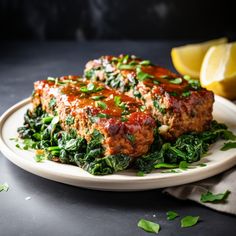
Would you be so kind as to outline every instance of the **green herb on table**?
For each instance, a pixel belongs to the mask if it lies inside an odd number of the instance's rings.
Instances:
[[[226,151],[230,149],[236,148],[236,142],[227,142],[228,143],[224,143],[223,147],[219,150],[223,151]]]
[[[187,227],[191,227],[195,225],[196,225],[199,220],[199,216],[185,216],[185,217],[181,219],[181,227],[183,228]]]
[[[219,202],[224,201],[226,200],[230,193],[230,191],[228,190],[223,193],[213,194],[213,193],[209,191],[206,193],[201,195],[200,201],[204,203],[209,202],[215,203]]]
[[[155,233],[157,234],[160,230],[160,225],[156,223],[143,219],[140,219],[137,225],[140,228],[147,232],[151,233]]]
[[[0,192],[3,192],[1,191],[7,192],[9,189],[9,185],[6,183],[2,183],[4,184],[0,184]]]
[[[173,211],[169,211],[166,213],[167,219],[168,220],[173,220],[179,216],[179,214]]]

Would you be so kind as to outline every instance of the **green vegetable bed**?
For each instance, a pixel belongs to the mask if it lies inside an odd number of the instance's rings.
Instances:
[[[155,169],[164,168],[170,168],[170,172],[175,172],[174,168],[188,169],[188,163],[192,163],[198,161],[208,150],[210,145],[219,139],[230,140],[235,140],[236,136],[232,132],[228,130],[226,125],[217,123],[216,121],[212,121],[211,128],[201,133],[195,133],[185,134],[181,136],[174,142],[165,142],[158,134],[158,132],[155,133],[155,140],[150,149],[149,153],[133,161],[130,157],[122,154],[114,155],[104,156],[104,150],[102,144],[103,136],[99,131],[94,130],[91,141],[89,143],[83,138],[78,136],[75,130],[72,129],[68,132],[62,130],[58,116],[51,116],[44,112],[40,106],[33,113],[28,110],[24,117],[24,125],[18,129],[19,138],[23,139],[23,147],[18,144],[15,146],[25,149],[45,150],[37,153],[35,159],[39,162],[45,159],[56,161],[56,160],[62,163],[76,165],[94,175],[106,175],[129,168],[129,167],[137,170],[138,175],[143,175],[150,172]]]

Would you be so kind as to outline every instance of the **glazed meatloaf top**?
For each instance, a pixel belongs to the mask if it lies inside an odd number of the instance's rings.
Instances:
[[[116,89],[125,94],[134,98],[143,104],[143,111],[147,110],[152,114],[153,118],[159,122],[160,126],[159,130],[162,136],[167,139],[174,139],[184,133],[193,132],[200,132],[208,128],[212,120],[212,111],[214,99],[213,93],[201,87],[199,81],[193,80],[188,76],[182,77],[179,75],[159,66],[153,65],[150,61],[137,58],[135,56],[121,55],[117,57],[113,56],[105,56],[87,63],[84,74],[87,79],[93,81],[99,81],[112,88]]]
[[[35,91],[32,100],[34,109],[41,104],[43,110],[50,114],[58,115],[60,120],[61,127],[65,130],[75,129],[79,135],[89,141],[94,131],[97,130],[104,136],[103,143],[106,155],[121,153],[133,157],[138,157],[148,152],[150,146],[154,139],[154,129],[156,125],[154,120],[149,113],[140,111],[142,104],[133,98],[126,95],[105,87],[104,84],[83,80],[77,76],[67,76],[59,78],[50,78],[47,80],[37,81],[34,86]]]

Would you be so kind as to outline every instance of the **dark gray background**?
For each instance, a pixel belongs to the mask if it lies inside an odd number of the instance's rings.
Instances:
[[[141,39],[207,39],[223,36],[228,36],[231,40],[236,38],[235,17],[236,1],[230,0],[128,0],[42,0],[0,0],[0,40],[64,40],[66,39],[84,41],[82,40],[107,39],[130,39],[134,40]]]
[[[214,211],[189,201],[181,201],[161,193],[162,189],[143,192],[104,192],[82,189],[54,182],[31,174],[10,163],[0,152],[0,183],[7,182],[10,187],[9,192],[0,192],[0,235],[7,236],[26,236],[30,235],[37,236],[47,235],[54,236],[70,236],[74,235],[89,236],[111,236],[149,235],[136,227],[140,217],[160,223],[162,228],[160,234],[168,236],[184,235],[205,236],[211,235],[218,236],[226,235],[231,236],[235,235],[236,230],[235,217]],[[125,41],[123,42],[104,42],[82,43],[71,42],[19,43],[2,43],[0,47],[0,114],[17,102],[31,94],[33,86],[33,81],[43,79],[50,75],[55,76],[70,74],[81,74],[86,61],[104,54],[114,54],[125,53],[134,54],[149,59],[158,64],[173,69],[170,60],[170,48],[187,42],[180,41],[162,42],[137,42]],[[199,215],[202,221],[194,227],[184,229],[180,229],[180,217],[172,222],[168,222],[165,215],[168,210],[177,211],[181,216],[190,215]],[[24,200],[30,195],[31,200]]]

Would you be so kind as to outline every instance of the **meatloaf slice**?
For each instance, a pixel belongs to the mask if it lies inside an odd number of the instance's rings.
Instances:
[[[163,137],[167,139],[174,139],[185,133],[192,132],[200,132],[208,128],[212,120],[212,111],[214,99],[214,94],[211,92],[201,87],[198,81],[192,79],[187,76],[181,77],[180,75],[173,73],[166,69],[152,64],[147,60],[143,60],[139,59],[134,56],[127,56],[120,55],[119,57],[109,56],[104,56],[98,59],[94,60],[88,62],[85,69],[84,75],[88,80],[95,81],[100,81],[112,88],[116,89],[125,94],[135,98],[143,104],[143,110],[149,110],[153,116],[160,124],[159,130]]]
[[[98,130],[104,137],[102,143],[105,151],[104,155],[121,154],[125,154],[134,157],[138,157],[148,152],[150,146],[154,139],[154,129],[156,125],[154,120],[150,114],[140,111],[141,104],[133,98],[113,90],[104,87],[104,85],[95,82],[85,81],[76,76],[69,76],[59,78],[40,81],[35,82],[34,87],[34,94],[32,98],[33,109],[41,104],[43,110],[50,114],[58,114],[61,127],[66,131],[73,129],[77,130],[78,135],[90,141],[94,130]]]

